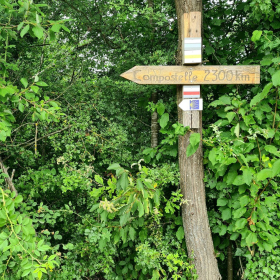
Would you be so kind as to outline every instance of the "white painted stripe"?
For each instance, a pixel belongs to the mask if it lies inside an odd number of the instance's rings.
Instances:
[[[201,44],[202,42],[202,38],[200,37],[201,38],[197,37],[199,38],[184,38],[184,42],[189,44],[193,44],[191,43],[196,44]]]
[[[184,55],[201,55],[201,49],[198,50],[184,51]]]
[[[199,91],[200,93],[200,85],[195,85],[191,86],[185,85],[183,87],[183,92],[190,92]]]

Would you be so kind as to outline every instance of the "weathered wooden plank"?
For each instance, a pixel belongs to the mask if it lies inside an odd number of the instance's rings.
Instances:
[[[197,66],[136,66],[121,74],[122,77],[139,84],[181,84],[185,85],[204,84],[260,84],[260,66],[256,65],[242,66],[244,65],[230,66],[207,66],[199,65]]]
[[[185,65],[189,63],[202,63],[202,49],[201,26],[201,12],[190,12],[183,15],[182,21],[182,25],[184,37],[182,38],[183,50],[182,54],[183,56],[182,60],[182,64]],[[199,111],[191,111],[190,117],[184,117],[188,113],[185,111],[183,111],[183,125],[192,128],[199,128]],[[195,58],[191,58],[187,56],[185,45],[190,47],[195,45],[193,43],[198,43],[199,47],[199,57]],[[192,79],[190,76],[189,78],[190,82]],[[182,98],[184,99],[184,95]]]
[[[202,62],[202,49],[201,26],[201,13],[199,12],[191,12],[183,15],[182,20],[183,37],[182,46],[183,46],[182,50],[182,61],[184,65],[193,64],[197,64]],[[195,45],[196,45],[195,53],[191,54],[190,53],[186,54],[186,50],[187,51],[193,50]]]

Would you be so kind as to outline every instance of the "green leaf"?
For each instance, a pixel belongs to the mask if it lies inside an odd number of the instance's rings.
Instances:
[[[100,175],[95,175],[94,177],[96,182],[102,185],[103,185],[103,180]]]
[[[163,103],[159,103],[157,106],[157,111],[160,116],[164,113],[165,109],[165,107]]]
[[[280,70],[276,71],[272,76],[272,82],[275,87],[279,86],[280,84]]]
[[[41,39],[43,37],[44,33],[44,31],[42,27],[38,25],[37,25],[33,27],[32,30],[33,31],[35,36],[39,39]]]
[[[129,236],[133,242],[135,239],[136,232],[135,229],[133,227],[129,227]]]
[[[22,202],[23,200],[23,199],[22,195],[18,195],[14,200],[15,201],[13,202],[18,204]]]
[[[215,49],[212,47],[208,45],[205,47],[205,51],[207,55],[209,55],[215,52]]]
[[[180,226],[177,231],[176,234],[177,239],[180,241],[184,238],[184,230],[183,226]]]
[[[187,157],[188,157],[194,154],[197,150],[199,146],[200,142],[200,133],[192,133],[190,136],[190,143],[187,148],[186,153]]]
[[[236,240],[239,236],[241,234],[237,233],[233,233],[232,235],[231,233],[230,240]]]
[[[257,243],[258,241],[256,233],[252,232],[250,232],[248,236],[246,238],[246,243],[248,246],[252,246],[252,245]]]
[[[37,248],[39,249],[37,250],[42,251],[47,251],[51,248],[47,245],[44,245]]]
[[[259,40],[262,34],[262,31],[256,30],[253,32],[253,34],[251,38],[252,41],[255,42]]]
[[[240,208],[236,210],[233,211],[233,216],[235,219],[239,219],[242,215],[246,213],[246,209],[247,208],[243,207],[241,208]]]
[[[186,156],[188,157],[194,154],[197,150],[199,146],[199,145],[195,147],[189,144],[186,151]]]
[[[122,174],[119,180],[120,180],[120,183],[123,190],[126,190],[128,186],[129,182],[128,180],[128,176],[126,172],[122,173]]]
[[[23,26],[24,22],[21,22],[17,27],[18,32]]]
[[[31,88],[36,94],[38,92],[39,88],[40,87],[35,86],[31,86]]]
[[[277,203],[276,197],[274,196],[270,196],[265,198],[265,203],[266,205],[271,207],[272,206]]]
[[[235,185],[239,186],[244,184],[245,182],[244,183],[244,179],[243,175],[238,175],[234,180],[232,184]]]
[[[240,203],[241,207],[243,207],[247,205],[249,203],[250,199],[248,195],[245,195],[240,198]]]
[[[18,106],[19,109],[22,113],[24,110],[24,105],[20,102]]]
[[[199,145],[200,141],[200,133],[192,133],[190,136],[190,143],[192,146],[196,146]]]
[[[221,225],[219,233],[220,237],[221,236],[225,235],[227,230],[227,226],[223,224],[224,225]]]
[[[61,27],[62,27],[62,25],[58,23],[55,23],[51,28],[52,31],[55,32],[59,32]]]
[[[257,179],[258,181],[262,181],[268,178],[274,177],[272,176],[273,172],[272,169],[264,169],[262,170],[258,173],[257,174]]]
[[[30,26],[28,25],[26,25],[22,30],[20,34],[21,38],[22,37],[29,31]]]
[[[139,199],[137,202],[139,214],[139,218],[143,216],[144,214],[144,209],[143,205]]]
[[[27,88],[28,84],[28,82],[26,78],[21,78],[21,80],[20,80],[24,87]]]
[[[236,113],[234,112],[229,112],[229,114],[228,112],[226,116],[228,119],[229,123],[231,123],[233,119],[236,115]]]
[[[31,269],[26,269],[28,270],[24,270],[21,276],[22,277],[24,277],[28,275],[31,271]]]
[[[240,130],[240,123],[239,123],[235,126],[234,133],[235,134],[237,138],[239,138]]]
[[[118,163],[114,163],[110,165],[107,169],[108,170],[115,170],[121,167],[120,166]]]
[[[42,86],[48,86],[48,84],[44,83],[46,82],[40,81],[35,83],[37,84],[35,85]]]
[[[62,30],[63,28],[66,32],[70,33],[70,30],[64,25],[62,25]]]
[[[228,199],[224,197],[223,198],[219,198],[217,201],[217,206],[223,206],[227,205],[228,201]]]
[[[250,169],[247,168],[243,170],[243,179],[246,184],[250,186],[252,180],[252,176],[253,177],[251,172]]]
[[[259,103],[262,100],[266,97],[273,85],[272,83],[268,83],[264,88],[263,91],[255,96],[254,97],[251,101],[250,103],[250,107],[252,107]]]
[[[229,208],[227,208],[221,211],[222,213],[222,218],[224,221],[230,219],[232,215],[231,213],[231,209]]]
[[[280,173],[280,159],[278,160],[273,163],[272,170],[272,177],[274,177]]]
[[[240,218],[242,219],[238,219],[235,224],[235,229],[237,230],[242,229],[246,226],[247,222],[248,221],[244,218]]]
[[[160,121],[160,126],[163,128],[166,126],[169,120],[169,114],[167,113],[165,113],[161,116]]]

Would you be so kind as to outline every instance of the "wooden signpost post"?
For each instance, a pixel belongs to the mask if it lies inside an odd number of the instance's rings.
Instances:
[[[193,85],[212,84],[256,84],[260,83],[260,66],[253,65],[247,66],[208,66],[201,65],[202,61],[201,12],[190,12],[182,15],[181,35],[182,57],[182,66],[136,66],[120,75],[129,80],[139,84],[168,84],[185,85],[179,87],[181,97],[177,98],[178,102],[180,119],[184,126],[189,126],[193,131],[202,134],[202,100],[200,97],[200,86]],[[214,251],[208,219],[205,199],[204,176],[202,158],[202,148],[201,143],[197,152],[188,158],[186,156],[186,148],[189,143],[190,131],[187,134],[179,139],[179,161],[181,178],[180,183],[184,199],[191,202],[186,205],[182,205],[182,214],[187,246],[189,255],[193,254],[195,266],[200,280],[213,280],[220,279],[216,260],[214,256]],[[184,110],[182,116],[180,110]]]

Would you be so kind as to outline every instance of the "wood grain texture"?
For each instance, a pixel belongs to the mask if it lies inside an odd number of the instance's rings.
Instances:
[[[199,12],[193,11],[195,12],[185,13],[183,14],[182,21],[183,34],[182,41],[182,46],[184,46],[184,39],[189,37],[192,38],[197,38],[201,37],[201,12]],[[184,116],[189,113],[185,111],[182,112],[183,116],[183,123],[184,127],[188,126],[191,128],[199,128],[199,116],[200,112],[196,111],[192,111],[190,116]],[[189,76],[189,82],[194,83],[192,77],[199,76],[196,74]],[[185,52],[182,51],[182,57],[183,55],[182,61],[185,62]],[[202,60],[202,48],[200,51],[201,57],[199,60],[200,63]],[[188,69],[189,75],[191,70],[192,69]],[[199,80],[203,80],[203,76]],[[186,74],[185,76],[185,80],[188,80],[186,79]],[[200,72],[199,73],[201,76]]]
[[[175,84],[179,85],[212,84],[260,84],[260,66],[257,65],[243,66],[244,65],[228,66],[221,65],[217,66],[199,65],[197,66],[136,66],[121,74],[122,77],[139,84]]]
[[[216,260],[208,218],[206,206],[205,189],[203,180],[204,176],[203,159],[202,142],[195,154],[190,157],[186,158],[186,150],[189,143],[191,131],[186,134],[179,138],[179,149],[180,185],[183,198],[189,202],[182,205],[182,216],[188,255],[192,257],[198,276],[198,280],[220,280],[221,278]],[[192,0],[175,0],[178,22],[182,19],[183,13],[187,13],[193,11],[202,11],[202,1]],[[178,23],[179,35],[179,46],[177,54],[177,63],[182,65],[182,43],[181,39],[184,35],[182,31],[182,25]],[[198,128],[192,128],[192,131],[198,133],[202,136],[202,111],[199,111],[195,122],[199,122]],[[177,103],[179,104],[182,99],[182,85],[177,85]],[[183,123],[186,116],[182,110],[178,107],[178,121]]]

